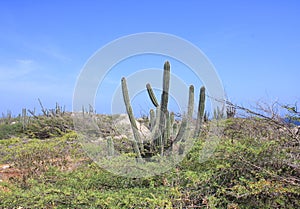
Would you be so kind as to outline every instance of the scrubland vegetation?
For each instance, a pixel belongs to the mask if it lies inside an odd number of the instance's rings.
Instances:
[[[219,124],[224,130],[220,138],[220,142],[212,156],[206,162],[200,162],[199,158],[211,120],[203,124],[201,134],[197,139],[192,149],[178,165],[161,175],[143,178],[130,178],[117,176],[106,171],[90,160],[82,150],[78,140],[79,135],[73,130],[71,114],[67,113],[54,115],[30,116],[25,126],[22,122],[22,117],[6,117],[1,119],[0,162],[2,166],[0,172],[0,202],[1,208],[144,208],[300,208],[300,163],[299,136],[294,130],[295,126],[273,118],[265,118],[254,115],[247,117],[238,117],[219,120]],[[108,127],[110,116],[98,115],[102,120],[103,127]],[[115,147],[123,145],[125,140],[113,139]]]

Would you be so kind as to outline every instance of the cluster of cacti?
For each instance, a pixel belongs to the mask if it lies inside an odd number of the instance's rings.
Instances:
[[[12,121],[12,117],[13,119],[11,111],[8,110],[6,116],[2,111],[2,118],[1,119],[5,121],[6,124],[10,124]]]
[[[226,109],[227,118],[233,118],[235,116],[236,112],[236,107],[233,105],[229,105],[231,106],[227,106]]]
[[[236,111],[236,106],[235,106],[232,104],[228,102],[228,104],[227,105],[222,107],[223,108],[218,108],[214,110],[214,113],[213,118],[216,119],[232,118],[235,117]]]
[[[140,158],[145,155],[152,156],[157,154],[164,155],[165,150],[172,148],[173,145],[180,142],[182,145],[189,136],[190,130],[190,125],[192,121],[194,108],[194,87],[192,84],[189,88],[189,92],[188,109],[187,114],[184,114],[179,128],[175,118],[175,114],[168,111],[168,106],[170,82],[170,65],[168,61],[164,63],[163,84],[163,91],[162,91],[160,103],[158,102],[150,84],[146,84],[146,88],[151,101],[156,108],[156,111],[152,109],[150,111],[150,115],[149,128],[152,134],[152,138],[149,145],[146,150],[145,148],[139,132],[137,128],[136,123],[130,103],[126,81],[124,77],[121,79],[123,97],[133,132],[134,138],[132,145],[137,157]],[[204,117],[205,99],[205,88],[201,87],[200,94],[196,128],[194,136],[198,138],[200,131],[200,127]],[[179,152],[183,152],[184,146],[181,146]]]
[[[225,118],[225,116],[224,105],[222,108],[216,107],[218,108],[214,109],[213,116],[213,118],[217,120]]]
[[[82,106],[82,111],[81,112],[84,118],[85,115],[91,115],[96,114],[96,112],[93,106],[89,104],[87,109],[85,106]]]
[[[55,108],[56,109],[48,109],[44,108],[44,107],[40,99],[38,97],[38,101],[40,105],[41,109],[42,112],[44,116],[50,117],[57,116],[61,116],[65,114],[66,113],[65,108],[65,107],[60,106],[57,102]],[[35,112],[33,115],[35,116]],[[31,111],[30,113],[32,113]]]

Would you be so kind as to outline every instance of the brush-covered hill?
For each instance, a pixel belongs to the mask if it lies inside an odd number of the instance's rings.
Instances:
[[[200,137],[195,139],[195,144],[191,150],[180,163],[161,175],[141,178],[130,178],[115,175],[98,166],[83,151],[79,139],[81,135],[74,130],[71,112],[56,116],[38,116],[27,118],[28,122],[24,123],[21,118],[3,119],[0,126],[0,208],[205,208],[300,208],[300,160],[299,135],[291,130],[295,129],[288,124],[282,126],[278,123],[257,117],[221,119],[217,125],[223,129],[222,133],[218,135],[219,142],[211,156],[206,161],[200,161],[203,150],[212,121],[208,121],[203,125]],[[113,143],[116,149],[122,150],[128,154],[132,152],[129,142],[130,135],[130,126],[122,116],[97,115],[99,130],[97,137],[106,140],[107,136],[112,136]]]

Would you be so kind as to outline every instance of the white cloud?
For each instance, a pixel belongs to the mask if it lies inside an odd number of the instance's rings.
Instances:
[[[34,63],[34,61],[30,59],[17,59],[16,62],[21,65],[26,65],[24,66],[30,65]]]

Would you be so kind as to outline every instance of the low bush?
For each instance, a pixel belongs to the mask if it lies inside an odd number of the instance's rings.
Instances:
[[[0,125],[0,140],[3,139],[8,139],[12,137],[20,136],[23,132],[23,129],[22,124],[18,123],[12,124],[7,124],[3,123],[1,124]]]

